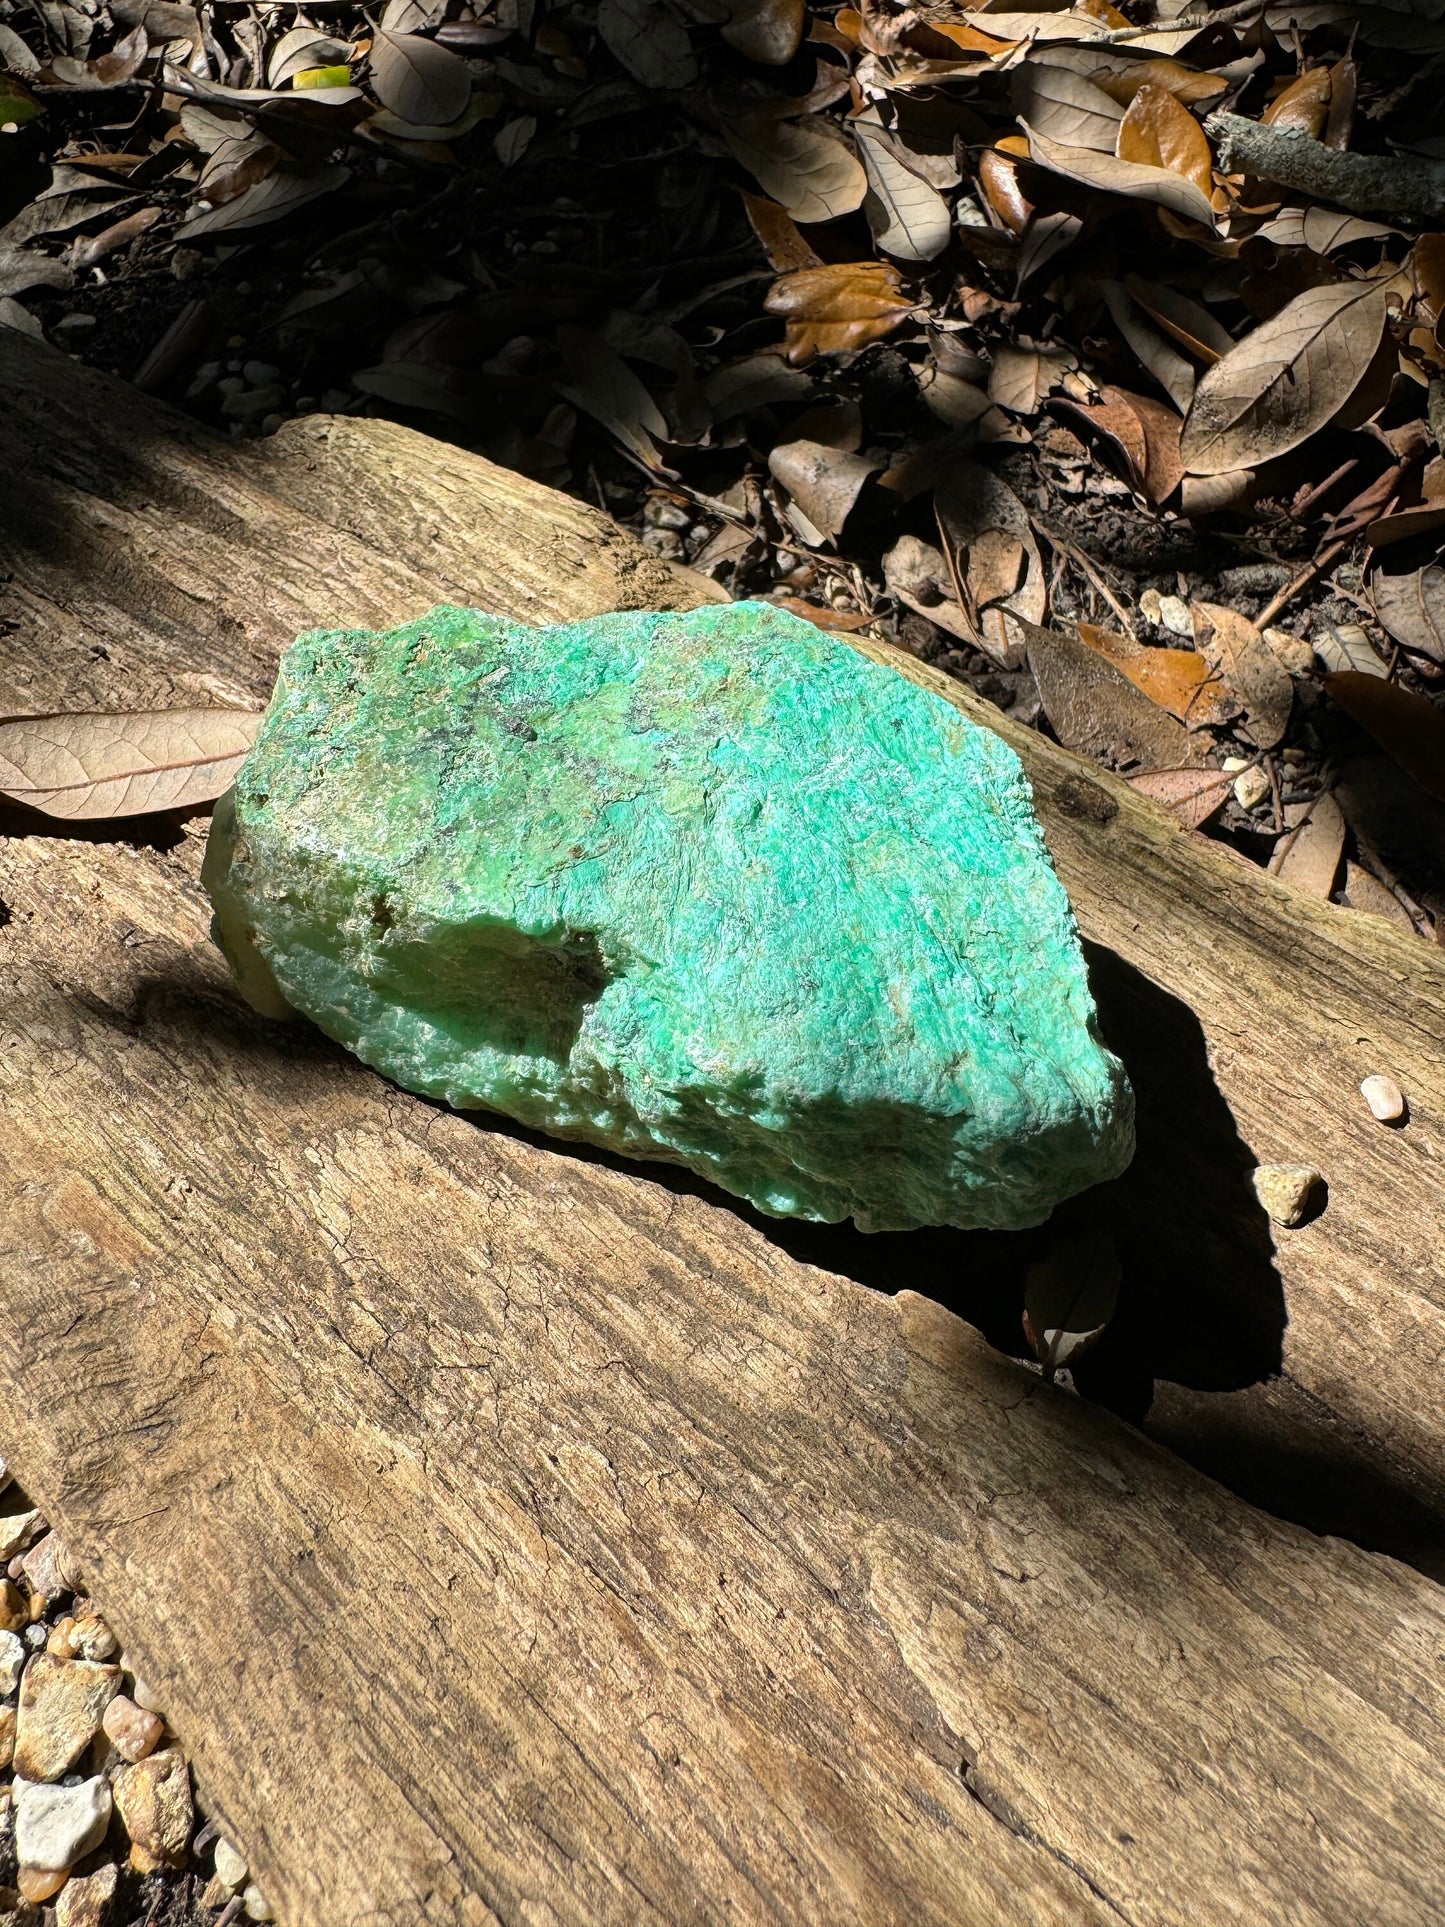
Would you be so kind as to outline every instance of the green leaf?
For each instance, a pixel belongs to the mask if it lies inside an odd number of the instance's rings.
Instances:
[[[43,104],[17,78],[0,71],[0,129],[15,130],[42,115],[45,110]]]

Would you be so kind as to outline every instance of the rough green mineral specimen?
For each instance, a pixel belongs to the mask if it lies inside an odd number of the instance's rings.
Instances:
[[[688,1166],[769,1213],[856,1221],[863,1228],[1030,1225],[1067,1194],[1118,1173],[1132,1154],[1132,1100],[1121,1066],[1101,1045],[1075,928],[1013,751],[946,703],[803,621],[763,603],[612,617],[543,630],[448,606],[391,633],[308,632],[289,651],[256,745],[213,827],[205,871],[220,940],[254,1002],[279,1011],[280,996],[397,1083],[460,1107],[490,1107],[545,1131]]]

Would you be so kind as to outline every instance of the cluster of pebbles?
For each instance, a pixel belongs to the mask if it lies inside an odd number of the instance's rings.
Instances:
[[[112,1630],[90,1602],[61,1538],[17,1490],[0,1460],[0,1882],[0,1927],[226,1927],[272,1915],[240,1852],[196,1812],[188,1762],[151,1690],[129,1665]]]

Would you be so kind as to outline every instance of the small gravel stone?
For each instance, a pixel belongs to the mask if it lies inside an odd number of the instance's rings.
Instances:
[[[347,409],[353,397],[351,391],[333,388],[325,390],[320,399],[320,412],[328,414],[344,413]]]
[[[136,1675],[130,1694],[135,1703],[146,1710],[164,1716],[164,1709],[157,1695],[143,1678]]]
[[[28,1662],[21,1684],[15,1752],[16,1774],[33,1781],[54,1781],[68,1770],[101,1728],[102,1717],[121,1680],[118,1666],[61,1658],[42,1652]]]
[[[183,282],[190,279],[199,271],[203,264],[203,255],[197,250],[179,246],[174,251],[171,258],[171,270],[175,280]]]
[[[25,1556],[22,1569],[33,1591],[48,1601],[73,1592],[79,1581],[79,1573],[60,1535],[52,1530],[39,1540]]]
[[[24,1634],[25,1642],[32,1651],[38,1652],[46,1646],[48,1637],[47,1628],[43,1622],[37,1622],[28,1626]]]
[[[85,1612],[74,1620],[71,1635],[71,1644],[75,1656],[92,1661],[108,1661],[116,1655],[118,1644],[115,1634],[102,1617],[92,1612]]]
[[[29,1622],[30,1616],[28,1603],[24,1595],[11,1579],[0,1579],[0,1630],[8,1632],[18,1632]]]
[[[231,1897],[231,1891],[219,1878],[213,1876],[202,1890],[199,1903],[202,1910],[215,1911],[222,1909]]]
[[[123,1759],[129,1763],[138,1762],[154,1752],[164,1733],[164,1723],[158,1715],[137,1705],[123,1694],[117,1694],[106,1707],[102,1722],[103,1730]]]
[[[16,1853],[22,1868],[64,1871],[103,1840],[112,1812],[112,1792],[103,1776],[97,1775],[73,1785],[54,1785],[34,1782],[19,1776],[14,1780]]]
[[[11,1706],[0,1707],[0,1769],[10,1768],[13,1758],[14,1740],[16,1724],[16,1709]]]
[[[223,376],[216,384],[218,391],[228,399],[245,392],[246,384],[243,377],[238,373]]]
[[[27,1658],[27,1649],[22,1639],[15,1632],[7,1631],[0,1634],[0,1697],[7,1697],[15,1691],[19,1683]]]
[[[65,314],[54,324],[53,333],[61,335],[75,335],[87,332],[97,325],[97,317],[93,314],[78,312]]]
[[[27,1903],[38,1905],[55,1895],[67,1883],[68,1873],[65,1869],[45,1870],[22,1867],[17,1872],[17,1882],[20,1893]]]
[[[1260,765],[1247,763],[1238,758],[1224,758],[1223,765],[1225,770],[1238,769],[1240,773],[1233,786],[1234,795],[1241,809],[1249,811],[1257,807],[1270,795],[1271,787],[1268,775]]]
[[[245,422],[258,419],[278,408],[286,400],[284,388],[274,383],[261,387],[228,393],[222,403],[222,412],[227,418]]]
[[[1162,595],[1160,599],[1159,624],[1171,633],[1187,638],[1193,637],[1193,619],[1188,604],[1176,595]]]
[[[273,1918],[269,1905],[259,1887],[252,1883],[243,1890],[243,1907],[246,1915],[250,1920],[268,1921]]]
[[[1364,1079],[1359,1088],[1373,1116],[1382,1123],[1393,1123],[1402,1120],[1406,1113],[1406,1100],[1394,1080],[1383,1074],[1374,1074]]]
[[[220,1837],[215,1841],[214,1854],[214,1864],[216,1876],[232,1893],[247,1885],[249,1877],[248,1863],[236,1848],[224,1837]]]
[[[0,1927],[43,1927],[43,1915],[39,1907],[27,1900],[15,1888],[0,1888]]]
[[[254,387],[263,387],[278,383],[281,371],[278,366],[254,359],[243,362],[242,372],[247,383]]]
[[[56,1904],[56,1927],[104,1927],[109,1918],[118,1883],[119,1869],[115,1863],[109,1861],[87,1876],[72,1878],[59,1895]]]
[[[1296,1228],[1307,1215],[1312,1195],[1323,1181],[1320,1173],[1311,1167],[1300,1165],[1261,1165],[1252,1173],[1252,1184],[1259,1202],[1273,1222],[1286,1228]]]
[[[187,1764],[179,1748],[173,1746],[156,1752],[135,1764],[120,1768],[113,1777],[114,1800],[131,1842],[130,1865],[144,1875],[165,1866],[178,1867],[185,1865],[194,1816]]]
[[[43,1523],[38,1509],[30,1509],[16,1514],[0,1516],[0,1563],[9,1561],[26,1546]]]

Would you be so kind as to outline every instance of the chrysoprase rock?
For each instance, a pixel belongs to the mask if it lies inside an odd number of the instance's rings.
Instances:
[[[460,1107],[490,1107],[550,1133],[685,1164],[769,1213],[856,1220],[863,1229],[1032,1224],[1064,1196],[1120,1172],[1132,1153],[1132,1099],[1120,1065],[1101,1044],[1072,914],[1046,850],[1014,752],[941,699],[803,621],[764,603],[742,603],[677,614],[622,614],[545,630],[445,606],[393,632],[308,632],[289,651],[256,745],[214,823],[205,868],[219,939],[257,1007],[279,1013],[288,1002],[397,1083]]]

